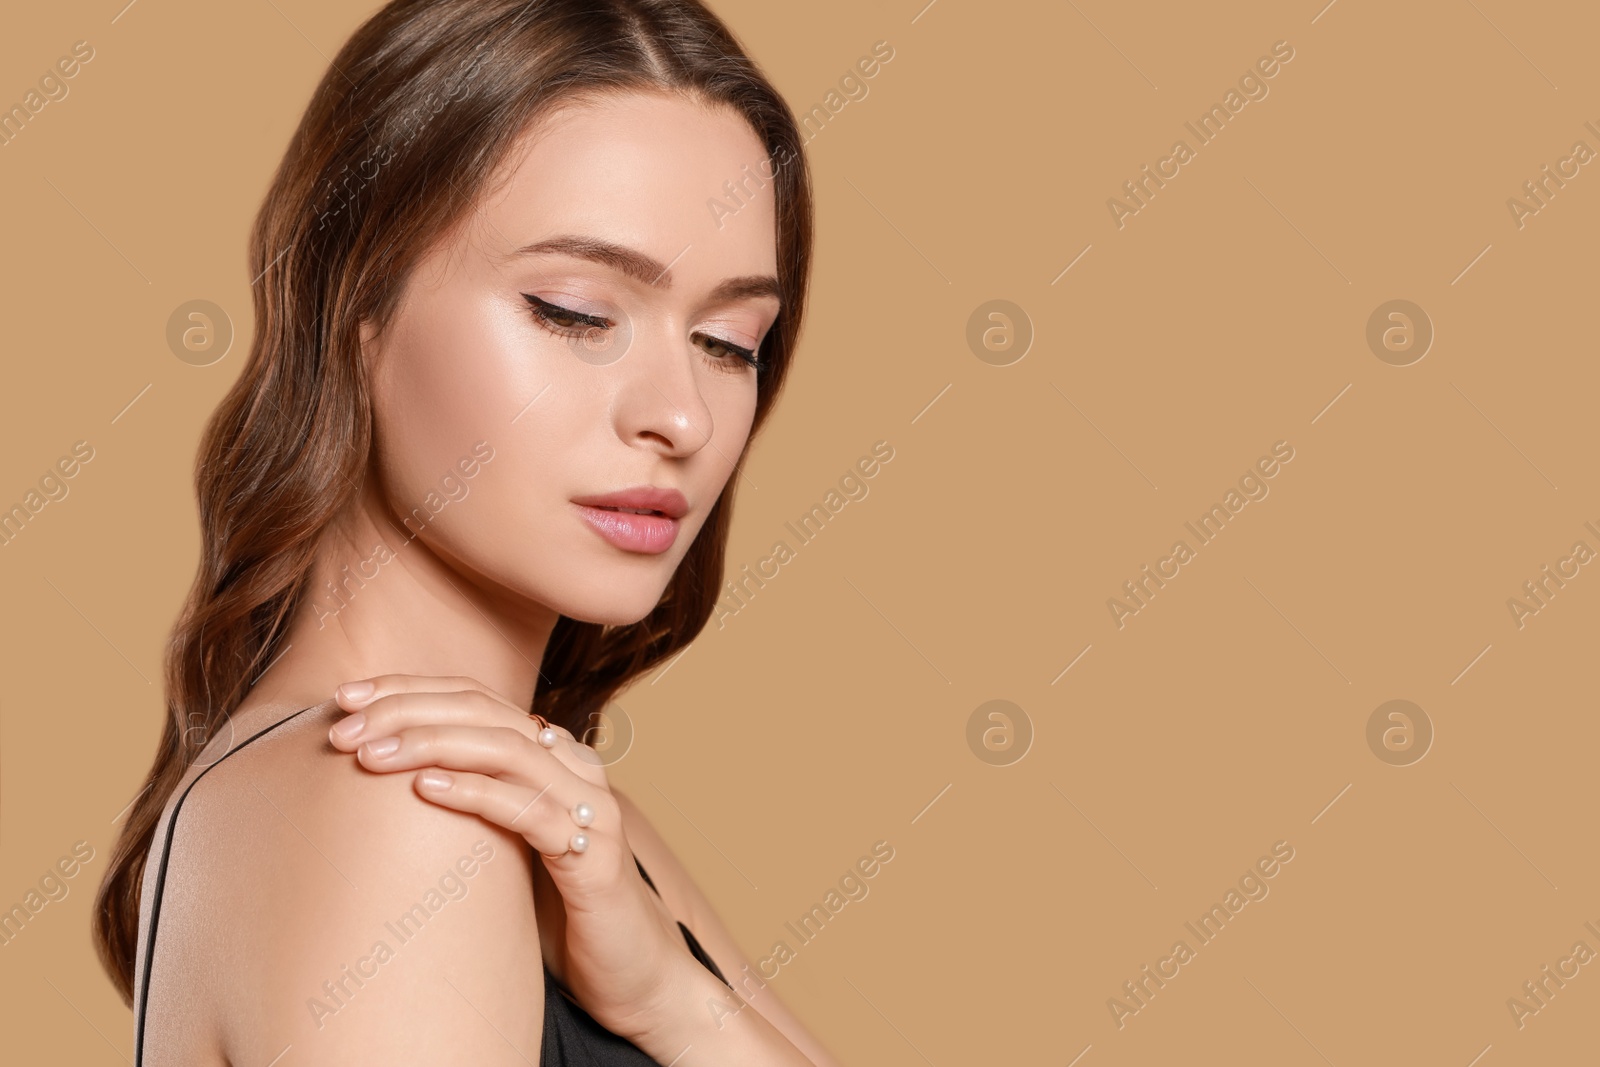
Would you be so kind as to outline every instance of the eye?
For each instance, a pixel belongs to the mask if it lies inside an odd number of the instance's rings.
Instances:
[[[586,337],[594,331],[611,329],[616,325],[605,318],[574,311],[528,293],[523,293],[535,321],[546,330],[560,337]],[[705,350],[712,356],[711,362],[720,369],[736,372],[743,369],[740,363],[760,371],[765,369],[766,363],[753,350],[705,333],[696,333],[694,337],[702,342]]]
[[[755,354],[754,350],[738,346],[720,338],[701,333],[694,336],[707,343],[706,350],[715,356],[714,362],[731,370],[742,369],[732,363],[734,358],[761,371],[765,367],[764,362]],[[716,356],[717,349],[726,355]]]
[[[531,294],[523,293],[524,297],[536,322],[549,331],[559,336],[570,337],[584,336],[594,329],[610,329],[614,324],[603,318],[574,311],[544,300]]]

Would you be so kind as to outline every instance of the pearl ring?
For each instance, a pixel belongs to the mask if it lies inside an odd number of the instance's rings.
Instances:
[[[529,717],[534,719],[538,724],[540,728],[536,736],[537,742],[547,749],[553,749],[559,741],[559,735],[541,714],[534,712],[529,712]]]

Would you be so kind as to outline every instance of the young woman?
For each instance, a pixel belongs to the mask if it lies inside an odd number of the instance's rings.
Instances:
[[[748,965],[717,914],[634,804],[609,785],[589,727],[609,697],[694,639],[717,601],[738,464],[783,384],[802,320],[811,249],[810,186],[793,115],[726,28],[695,0],[394,0],[355,32],[320,83],[267,194],[250,241],[256,330],[248,364],[209,425],[198,462],[201,568],[168,650],[166,729],[146,787],[132,807],[95,906],[95,939],[111,978],[135,1011],[138,1065],[397,1064],[835,1064]]]

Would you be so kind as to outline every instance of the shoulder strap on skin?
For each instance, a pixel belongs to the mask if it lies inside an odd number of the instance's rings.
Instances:
[[[652,880],[635,855],[635,862],[641,876],[648,886],[659,895],[660,895]]]
[[[725,984],[732,986],[715,962],[703,948],[687,925],[678,919],[677,924],[683,935],[692,955]],[[641,876],[649,887],[660,896],[650,877],[636,856],[635,862]]]
[[[152,888],[147,879],[146,888],[150,902],[150,917],[145,938],[140,945],[135,975],[135,1067],[142,1067],[142,1042],[149,990],[149,978],[156,938],[162,892],[171,848],[172,837],[181,808],[190,791],[203,776],[235,752],[287,722],[320,705],[312,705],[294,713],[260,730],[243,741],[232,746],[212,763],[199,770],[182,788],[165,825],[157,827],[158,839],[152,841],[152,858],[156,849],[160,848],[160,858]]]

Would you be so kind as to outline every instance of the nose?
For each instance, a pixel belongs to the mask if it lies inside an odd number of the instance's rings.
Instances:
[[[714,430],[714,419],[697,380],[693,348],[687,339],[669,337],[665,331],[639,331],[632,340],[630,350],[614,366],[620,380],[614,400],[614,417],[618,436],[629,445],[642,444],[674,458],[688,457],[707,445]]]

